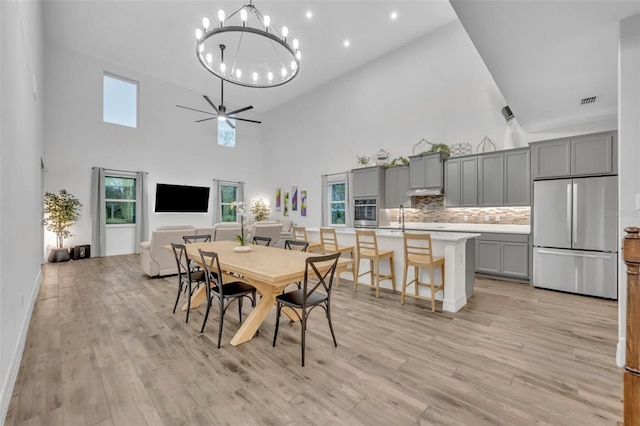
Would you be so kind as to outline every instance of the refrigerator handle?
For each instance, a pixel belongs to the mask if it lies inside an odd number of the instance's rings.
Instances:
[[[571,247],[572,235],[572,226],[571,228],[573,210],[572,207],[572,184],[568,182],[567,187],[567,194],[566,198],[567,208],[566,218],[567,234],[569,237],[568,243]]]
[[[577,224],[578,218],[578,183],[573,183],[573,191],[572,218],[572,226],[573,224],[572,232],[573,244],[577,244],[578,234],[578,228]]]

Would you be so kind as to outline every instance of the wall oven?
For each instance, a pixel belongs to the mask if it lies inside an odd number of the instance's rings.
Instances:
[[[377,198],[362,198],[358,199],[354,199],[354,227],[370,227],[375,228],[378,224],[378,202]]]

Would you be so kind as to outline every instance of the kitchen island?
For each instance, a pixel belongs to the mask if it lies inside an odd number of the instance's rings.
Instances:
[[[431,235],[434,256],[441,256],[445,258],[445,282],[444,297],[441,296],[442,292],[436,293],[436,299],[442,300],[442,310],[452,312],[458,312],[467,302],[467,296],[471,294],[473,287],[473,272],[474,268],[473,247],[473,239],[481,235],[478,233],[474,233],[438,231],[427,231]],[[404,268],[404,240],[402,231],[398,229],[377,229],[377,233],[379,250],[393,250],[396,282],[396,288],[400,293],[402,286],[402,279]],[[355,228],[336,228],[337,237],[340,245],[351,245],[355,247]],[[311,241],[320,241],[319,228],[308,228],[307,232]],[[386,289],[393,289],[390,280],[380,282],[380,287]],[[389,272],[388,262],[381,262],[381,275]],[[428,282],[428,274],[421,270],[421,282]],[[430,296],[428,288],[420,288],[420,295]],[[440,282],[440,272],[436,269],[436,282]],[[368,266],[363,264],[361,268],[366,271]],[[408,277],[412,277],[411,269]],[[361,280],[360,283],[370,283]],[[410,231],[414,232],[427,232],[425,231]]]

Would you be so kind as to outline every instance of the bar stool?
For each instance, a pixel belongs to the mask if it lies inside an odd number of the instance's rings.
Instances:
[[[431,238],[430,234],[424,233],[404,233],[404,262],[403,283],[401,295],[401,304],[405,304],[405,295],[417,298],[431,301],[432,312],[435,312],[435,293],[442,290],[444,294],[445,276],[445,261],[443,257],[433,257]],[[419,268],[426,268],[430,270],[430,283],[425,283],[419,282]],[[430,286],[431,297],[419,296],[419,286]],[[434,271],[438,265],[441,269],[442,283],[438,286],[435,285],[435,277]],[[407,283],[408,270],[410,266],[414,266],[414,272],[415,278],[411,281]],[[414,283],[414,294],[406,294],[406,289]]]
[[[338,244],[336,232],[334,228],[320,228],[320,234],[322,254],[324,255],[339,252],[341,253],[341,257],[347,253],[355,261],[354,250],[354,246],[342,246]],[[337,271],[336,280],[336,287],[339,287],[339,274],[344,271],[339,268]],[[310,247],[308,251],[312,251]],[[355,281],[355,274],[354,279]]]
[[[322,244],[317,242],[310,242],[305,227],[298,227],[296,226],[292,228],[293,230],[293,240],[298,241],[307,242],[308,246],[307,250],[310,252],[317,251],[322,251]]]
[[[357,291],[358,278],[371,273],[371,286],[374,287],[374,278],[375,276],[376,297],[379,297],[379,282],[389,278],[392,282],[393,291],[396,291],[395,274],[394,276],[393,250],[385,251],[379,251],[377,243],[377,238],[374,230],[356,230],[356,244],[357,260],[355,264],[354,281],[354,291]],[[389,260],[390,273],[387,275],[380,275],[380,261],[385,259]],[[361,261],[368,259],[370,264],[370,270],[359,275],[359,266]]]

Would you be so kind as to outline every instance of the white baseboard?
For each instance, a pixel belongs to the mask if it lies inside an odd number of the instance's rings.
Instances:
[[[626,338],[619,338],[619,341],[616,348],[616,363],[618,367],[624,367],[626,362]]]
[[[18,340],[7,373],[2,382],[2,387],[0,390],[0,424],[4,424],[14,388],[22,357],[28,331],[34,308],[42,281],[42,270],[40,269],[37,276],[34,288],[27,306],[28,311],[24,318],[20,331]]]

